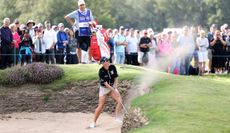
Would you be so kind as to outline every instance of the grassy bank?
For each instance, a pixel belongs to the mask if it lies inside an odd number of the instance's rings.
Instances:
[[[151,123],[143,128],[134,130],[129,133],[229,133],[230,131],[230,76],[221,76],[192,77],[168,76],[168,77],[154,85],[150,93],[145,95],[134,100],[132,106],[137,107],[141,107],[149,119]]]
[[[63,78],[61,80],[57,80],[54,82],[50,84],[44,85],[42,85],[42,89],[45,90],[49,91],[50,90],[55,90],[60,89],[67,84],[75,83],[76,82],[81,81],[85,81],[85,80],[89,81],[94,80],[98,80],[98,72],[101,66],[101,65],[96,64],[88,65],[83,64],[81,65],[62,65],[61,67],[65,70],[65,74]],[[119,77],[120,80],[132,80],[134,79],[140,74],[142,69],[138,67],[130,66],[117,66]]]

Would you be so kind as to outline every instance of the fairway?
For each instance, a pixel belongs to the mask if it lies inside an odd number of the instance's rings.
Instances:
[[[132,106],[141,108],[149,119],[150,123],[143,128],[134,130],[129,133],[229,133],[230,131],[230,88],[230,81],[229,76],[216,76],[194,77],[170,76],[165,76],[161,81],[153,85],[153,87],[150,93],[138,98],[133,101]]]

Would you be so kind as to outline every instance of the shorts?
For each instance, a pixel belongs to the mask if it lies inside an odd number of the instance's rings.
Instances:
[[[204,52],[199,51],[198,54],[198,61],[201,62],[206,62],[208,58],[208,52],[206,51],[202,51]]]
[[[91,41],[91,37],[89,36],[80,36],[78,35],[79,31],[76,31],[75,34],[76,38],[78,41],[78,46],[77,47],[85,51],[88,51],[89,46],[90,48]]]
[[[100,86],[99,91],[99,97],[104,96],[110,93],[112,91],[110,89]]]
[[[212,49],[208,49],[208,59],[211,60],[212,60]]]
[[[139,50],[138,55],[138,63],[143,63],[143,59],[142,61],[144,54],[144,52],[140,52]],[[147,52],[148,56],[149,58],[150,56],[150,52]]]

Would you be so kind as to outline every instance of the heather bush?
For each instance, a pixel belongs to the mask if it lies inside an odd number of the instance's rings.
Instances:
[[[17,67],[19,66],[8,69],[5,71],[5,75],[4,84],[9,85],[15,86],[20,85],[22,85],[26,83],[27,81],[27,80],[26,76],[28,72],[27,71],[27,70],[21,67]]]
[[[40,84],[46,84],[51,82],[62,77],[64,74],[64,73],[63,69],[58,66],[45,64],[43,63],[32,63],[34,64],[29,64],[24,68],[28,70],[27,81],[31,83]]]
[[[5,75],[4,77],[0,77],[0,82],[4,83],[3,84],[15,86],[20,85],[22,85],[26,83],[41,84],[45,84],[50,83],[55,80],[61,78],[64,74],[64,72],[62,68],[58,66],[45,64],[46,63],[34,63],[26,66],[20,67],[15,67],[8,69],[1,73],[5,73]]]

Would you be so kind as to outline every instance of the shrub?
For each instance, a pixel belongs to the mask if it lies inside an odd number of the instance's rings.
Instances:
[[[8,69],[4,72],[2,73],[5,73],[5,77],[2,77],[1,82],[2,82],[7,85],[14,85],[12,86],[22,85],[26,83],[43,84],[51,83],[53,81],[60,78],[64,75],[64,73],[63,69],[58,66],[45,64],[46,63],[34,63],[26,66],[20,67],[15,67]]]
[[[27,82],[26,77],[27,73],[26,69],[22,68],[17,66],[18,67],[14,67],[10,69],[7,69],[5,72],[5,81],[4,79],[5,84],[14,86],[21,85],[25,84]]]
[[[27,81],[31,83],[40,84],[46,84],[51,82],[62,77],[64,74],[64,73],[63,69],[58,66],[45,64],[43,63],[32,63],[34,64],[29,64],[24,68],[28,70]]]

